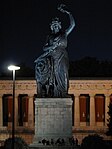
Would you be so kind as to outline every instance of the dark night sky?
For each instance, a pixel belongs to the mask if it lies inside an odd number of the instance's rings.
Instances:
[[[111,56],[112,50],[112,14],[111,10],[112,10],[111,0],[10,0],[6,1],[4,0],[0,5],[1,9],[0,22],[0,71],[7,69],[7,66],[12,63],[17,65],[22,62],[29,66],[34,67],[34,60],[42,54],[42,48],[45,42],[47,34],[49,33],[49,24],[53,17],[59,17],[62,22],[63,29],[67,27],[69,23],[69,19],[66,14],[61,13],[56,9],[58,4],[65,3],[71,11],[74,17],[76,22],[76,26],[72,33],[68,36],[68,47],[69,59],[72,60],[80,59],[86,56],[96,57],[100,60],[111,60],[112,54]]]

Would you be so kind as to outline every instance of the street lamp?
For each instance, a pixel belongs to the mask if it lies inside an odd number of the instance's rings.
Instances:
[[[12,149],[14,149],[14,139],[15,135],[14,137],[15,131],[15,106],[14,108],[15,104],[15,71],[20,69],[20,67],[12,65],[11,64],[8,68],[9,70],[13,72],[13,95],[12,108]]]

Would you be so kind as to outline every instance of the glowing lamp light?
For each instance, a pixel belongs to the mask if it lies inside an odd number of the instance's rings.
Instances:
[[[7,68],[12,71],[17,70],[21,69],[20,68],[20,67],[13,65],[11,65]]]

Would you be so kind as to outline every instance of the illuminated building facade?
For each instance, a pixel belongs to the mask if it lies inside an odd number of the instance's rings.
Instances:
[[[103,135],[107,140],[107,136],[103,133],[105,133],[107,129],[108,109],[109,111],[108,106],[110,102],[112,99],[112,80],[107,79],[103,80],[93,79],[82,79],[71,79],[69,82],[70,86],[69,87],[69,94],[71,94],[73,101],[73,135],[78,138],[79,142],[80,143],[83,138],[89,134],[97,133]],[[35,112],[35,106],[34,102],[36,97],[37,97],[37,89],[36,81],[34,80],[16,80],[15,89],[15,134],[24,138],[25,139],[27,143],[32,143],[33,138],[34,134]],[[13,85],[11,80],[0,80],[0,133],[0,140],[3,140],[11,136],[12,116],[12,89]]]

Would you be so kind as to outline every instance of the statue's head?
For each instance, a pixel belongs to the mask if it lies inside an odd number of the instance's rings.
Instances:
[[[59,21],[59,17],[58,19],[57,17],[53,19],[50,25],[51,31],[54,33],[56,33],[60,31],[62,27],[61,26],[61,22]]]

